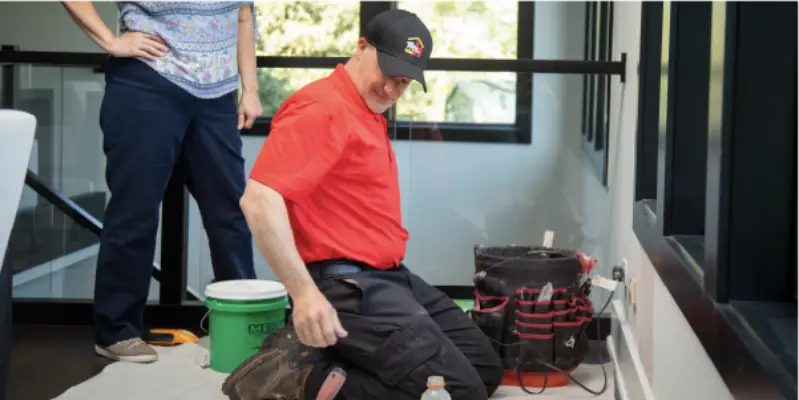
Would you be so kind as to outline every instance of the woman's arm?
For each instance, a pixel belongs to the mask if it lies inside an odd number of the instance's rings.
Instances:
[[[159,37],[139,32],[128,32],[118,37],[108,28],[99,15],[91,2],[70,1],[61,3],[75,22],[79,25],[84,32],[102,48],[111,55],[118,57],[144,57],[152,60],[165,55],[168,48]]]
[[[117,39],[115,34],[107,27],[97,12],[92,2],[72,1],[67,2],[62,2],[62,4],[75,22],[80,26],[83,31],[95,41],[100,47],[109,52],[115,39]]]
[[[251,5],[245,5],[239,8],[238,27],[238,38],[237,51],[239,75],[241,76],[242,88],[243,93],[254,93],[257,97],[258,87],[258,83],[256,71],[255,38],[254,13],[255,11]]]

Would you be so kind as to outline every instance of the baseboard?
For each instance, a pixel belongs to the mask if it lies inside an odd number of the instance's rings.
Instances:
[[[624,321],[621,301],[615,300],[611,304],[613,314],[616,318],[612,318],[612,333],[607,338],[608,351],[614,366],[615,398],[619,400],[656,400],[639,356],[635,339],[629,326]],[[621,314],[623,318],[617,318]]]
[[[626,389],[626,382],[620,371],[618,363],[618,353],[615,347],[614,342],[615,338],[611,334],[607,339],[607,346],[609,355],[613,365],[614,387],[614,400],[634,400],[629,395]]]

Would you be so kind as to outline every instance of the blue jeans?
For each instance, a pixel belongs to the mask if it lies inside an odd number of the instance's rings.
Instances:
[[[100,112],[100,125],[103,132],[103,148],[107,161],[106,178],[111,197],[106,209],[96,272],[94,314],[97,344],[104,346],[143,335],[143,313],[148,295],[155,250],[160,204],[174,167],[184,172],[187,188],[197,202],[208,237],[216,281],[255,277],[251,235],[239,204],[245,186],[244,161],[241,153],[242,141],[237,128],[237,110],[235,92],[212,100],[197,98],[170,82],[140,60],[110,58],[106,66],[106,89]]]

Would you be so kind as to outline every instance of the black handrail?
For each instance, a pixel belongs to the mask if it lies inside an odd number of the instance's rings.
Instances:
[[[70,199],[56,192],[48,187],[35,173],[28,168],[25,179],[25,184],[49,203],[54,205],[76,223],[99,237],[102,232],[102,223],[89,213]]]
[[[434,58],[430,60],[427,69],[433,71],[466,71],[489,72],[545,73],[602,75],[620,75],[621,82],[625,82],[626,68],[626,53],[622,53],[619,61],[560,60],[524,59],[472,59]],[[5,45],[0,48],[0,63],[25,64],[39,64],[48,66],[101,68],[109,55],[102,53],[21,51],[11,46]],[[346,62],[347,58],[343,57],[293,57],[257,56],[257,68],[334,68],[337,64]]]
[[[26,173],[25,184],[45,200],[56,207],[76,223],[99,237],[102,235],[103,228],[103,224],[81,207],[71,200],[50,188],[35,173],[28,169]],[[161,280],[161,273],[160,266],[154,263],[152,269],[152,277],[160,282]],[[197,294],[192,288],[186,288],[190,300],[200,300]]]

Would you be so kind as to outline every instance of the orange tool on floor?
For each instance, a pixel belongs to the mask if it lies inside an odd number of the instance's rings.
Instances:
[[[200,339],[190,331],[179,329],[151,329],[146,338],[146,342],[152,345],[161,346],[174,346],[187,343],[195,343]]]

